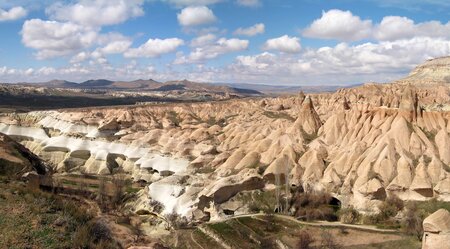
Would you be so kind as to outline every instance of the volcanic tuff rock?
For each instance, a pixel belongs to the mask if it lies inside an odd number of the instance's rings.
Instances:
[[[418,84],[401,82],[392,84],[370,84],[326,94],[302,95],[260,99],[239,99],[217,102],[170,104],[153,104],[130,107],[96,108],[5,115],[0,118],[0,131],[9,135],[52,164],[57,172],[81,172],[104,174],[123,170],[131,174],[136,181],[141,180],[151,184],[136,205],[144,209],[147,198],[161,202],[165,206],[164,213],[176,212],[188,216],[217,218],[232,207],[236,210],[237,200],[227,204],[228,200],[238,193],[271,188],[279,175],[283,180],[287,176],[290,184],[299,185],[308,191],[321,190],[329,191],[345,205],[352,205],[361,210],[373,211],[379,202],[393,193],[405,200],[426,200],[432,198],[450,201],[450,114],[447,110],[449,86],[442,82],[431,88]]]

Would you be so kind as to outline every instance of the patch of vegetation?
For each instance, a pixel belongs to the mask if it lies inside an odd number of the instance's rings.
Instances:
[[[11,176],[15,175],[19,172],[24,168],[24,166],[18,163],[13,162],[0,158],[0,175],[7,176]]]
[[[167,118],[176,126],[179,127],[181,122],[181,119],[179,117],[177,112],[173,111],[169,111],[167,114]]]
[[[400,249],[404,249],[421,248],[421,242],[417,240],[412,237],[404,237],[406,238],[400,240],[388,241],[380,243],[371,244],[359,245],[345,247],[345,248],[350,249],[393,249],[391,248]]]
[[[286,119],[286,120],[294,122],[296,120],[293,117],[288,114],[284,112],[278,112],[268,111],[264,111],[263,114],[264,115],[269,118],[276,119]]]
[[[426,214],[424,215],[429,215],[435,212],[440,209],[445,209],[449,211],[450,213],[450,204],[449,202],[439,201],[436,199],[433,199],[426,201],[408,202],[410,203],[414,203],[416,204],[418,209],[423,211]]]
[[[364,224],[376,225],[378,228],[385,229],[396,229],[400,228],[400,221],[393,218],[400,212],[404,209],[404,204],[402,200],[394,195],[389,197],[379,205],[380,212],[376,214],[364,216],[362,220]]]
[[[360,217],[360,215],[358,211],[354,208],[350,206],[351,207],[344,208],[339,210],[338,213],[339,219],[342,223],[349,224],[355,224],[359,221]]]
[[[314,241],[314,239],[312,235],[306,230],[301,230],[299,234],[298,235],[298,240],[297,244],[296,249],[308,249],[312,248],[312,244]]]
[[[336,221],[338,219],[337,212],[339,207],[331,205],[332,200],[332,196],[329,194],[324,192],[310,193],[298,192],[294,194],[291,202],[295,212],[294,214],[297,218],[309,221],[318,220]]]
[[[265,212],[266,213],[271,213],[275,210],[276,200],[275,191],[270,191],[254,190],[256,191],[242,192],[237,196],[238,200],[242,201],[244,204],[248,204],[249,211],[253,213]]]
[[[93,214],[87,211],[81,203],[49,193],[43,192],[38,189],[28,187],[21,183],[3,179],[0,183],[0,248],[118,248],[112,238],[96,239],[96,233],[84,233],[83,230],[90,226],[89,224],[94,223]],[[81,244],[90,245],[87,247],[77,247]]]

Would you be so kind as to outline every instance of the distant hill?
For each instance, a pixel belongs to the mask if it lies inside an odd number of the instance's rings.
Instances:
[[[267,94],[285,94],[296,93],[302,91],[306,93],[332,92],[333,92],[341,88],[349,88],[361,85],[363,84],[356,84],[347,86],[329,85],[323,85],[301,86],[275,85],[260,84],[238,83],[217,83],[217,85],[222,85],[231,87],[237,89],[242,89],[251,90]]]
[[[133,81],[114,81],[103,79],[97,79],[93,80],[89,80],[81,83],[77,83],[61,80],[53,80],[48,82],[33,84],[23,83],[27,85],[38,85],[43,87],[62,88],[88,89],[105,90],[139,91],[160,91],[164,92],[177,91],[183,91],[206,92],[228,94],[251,95],[262,95],[262,93],[254,89],[248,89],[244,87],[239,87],[217,84],[192,82],[187,80],[171,81],[163,83],[151,79],[147,80],[140,79]]]

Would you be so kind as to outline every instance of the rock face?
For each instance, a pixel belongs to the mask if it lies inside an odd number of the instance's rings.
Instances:
[[[22,174],[32,172],[30,171],[36,172],[39,174],[44,174],[47,172],[47,168],[45,164],[35,155],[22,145],[18,143],[13,140],[8,136],[4,134],[0,133],[0,175],[12,175],[19,176]]]
[[[422,244],[422,249],[450,249],[450,212],[444,209],[440,209],[426,218],[423,222],[423,226],[424,234]]]
[[[10,136],[50,163],[57,172],[105,174],[122,170],[132,175],[134,180],[149,182],[146,194],[142,194],[141,204],[148,202],[148,198],[163,203],[166,213],[177,212],[188,217],[221,217],[223,210],[244,210],[236,206],[239,201],[226,203],[241,193],[268,189],[281,178],[281,185],[286,181],[309,191],[322,190],[330,192],[345,205],[351,205],[360,210],[371,211],[388,196],[394,194],[405,200],[427,200],[433,198],[450,202],[450,110],[449,85],[428,86],[409,82],[399,82],[390,84],[368,84],[331,93],[287,96],[261,99],[237,99],[217,102],[156,104],[127,107],[79,109],[6,115],[0,116],[0,131]]]
[[[431,59],[415,68],[405,80],[408,81],[417,83],[421,84],[438,83],[450,83],[450,57],[440,57],[442,58]]]

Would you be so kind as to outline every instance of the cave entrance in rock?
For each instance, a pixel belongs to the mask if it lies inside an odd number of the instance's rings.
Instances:
[[[337,211],[341,209],[341,201],[338,199],[334,197],[332,197],[328,204],[335,210],[333,211]]]

